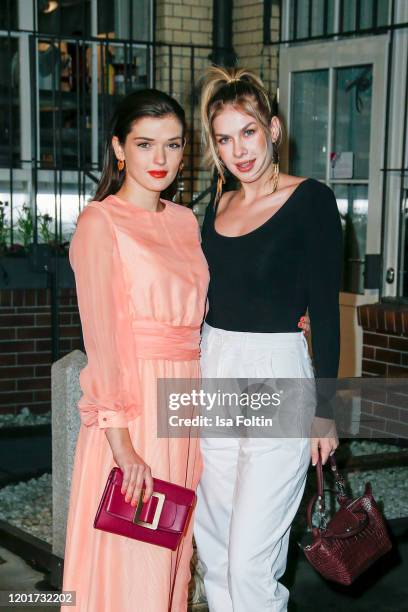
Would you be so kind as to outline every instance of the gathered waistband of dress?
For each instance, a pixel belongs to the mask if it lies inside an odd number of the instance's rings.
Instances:
[[[302,332],[253,332],[233,331],[215,328],[204,322],[202,333],[203,337],[210,337],[224,343],[235,343],[240,344],[245,343],[245,346],[263,346],[271,348],[294,346],[298,346],[302,344],[307,346],[307,340]]]
[[[199,346],[200,342],[200,326],[176,326],[165,323],[154,321],[132,320],[132,327],[135,333],[135,348],[137,357],[143,359],[158,359],[178,361],[191,360],[198,360],[200,352]]]

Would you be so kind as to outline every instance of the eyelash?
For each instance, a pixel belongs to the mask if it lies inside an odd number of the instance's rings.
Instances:
[[[244,135],[249,136],[253,136],[251,135],[255,134],[256,130],[251,128],[252,129],[249,129],[245,130]],[[228,139],[226,136],[225,138],[221,138],[217,143],[222,145],[227,143]]]
[[[145,142],[141,142],[143,143],[138,143],[137,145],[139,148],[146,149],[150,148],[151,144],[152,143]],[[181,145],[177,143],[172,143],[168,144],[168,147],[173,150],[180,149],[181,147]]]

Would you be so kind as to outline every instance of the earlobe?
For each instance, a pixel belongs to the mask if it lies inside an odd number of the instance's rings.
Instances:
[[[271,119],[270,124],[270,131],[271,137],[273,142],[276,142],[278,139],[279,129],[276,124],[276,118],[274,115]]]
[[[272,141],[278,145],[279,145],[282,139],[282,130],[281,123],[278,117],[277,116],[273,116],[270,123],[270,129]]]
[[[116,158],[119,160],[124,158],[124,154],[121,146],[120,145],[119,140],[117,136],[113,136],[111,141],[112,145]]]

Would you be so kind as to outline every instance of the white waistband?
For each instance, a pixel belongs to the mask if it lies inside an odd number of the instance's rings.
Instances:
[[[257,333],[253,332],[231,331],[213,327],[204,322],[202,333],[203,338],[211,338],[220,342],[239,343],[245,342],[245,346],[259,346],[278,347],[299,346],[299,344],[307,345],[307,340],[302,332]]]

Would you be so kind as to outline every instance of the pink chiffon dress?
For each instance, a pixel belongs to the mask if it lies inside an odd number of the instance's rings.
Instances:
[[[63,611],[101,612],[181,612],[186,610],[192,551],[192,520],[178,550],[174,551],[94,529],[93,522],[109,472],[116,465],[105,432],[106,427],[127,427],[135,450],[151,468],[153,476],[195,489],[200,478],[202,466],[197,436],[159,438],[157,432],[157,378],[199,378],[199,354],[200,328],[204,316],[209,275],[206,261],[201,249],[198,224],[191,210],[163,199],[164,209],[158,212],[148,211],[112,195],[101,202],[90,202],[80,214],[69,250],[70,262],[75,274],[79,310],[88,362],[80,375],[82,395],[78,404],[81,422],[74,460],[67,529],[63,583],[63,590],[76,591],[76,606],[62,606]]]

